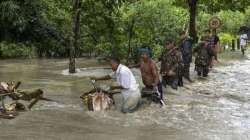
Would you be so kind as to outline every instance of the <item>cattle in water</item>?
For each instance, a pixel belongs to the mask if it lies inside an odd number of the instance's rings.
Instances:
[[[112,105],[113,107],[114,101],[111,94],[110,94],[106,91],[105,91],[100,88],[96,88],[98,89],[95,89],[87,93],[83,94],[80,98],[82,98],[84,103],[87,107],[89,111],[105,111],[111,109]]]

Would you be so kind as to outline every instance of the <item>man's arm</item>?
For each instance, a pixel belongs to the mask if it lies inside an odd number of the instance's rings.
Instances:
[[[125,89],[121,86],[112,86],[111,85],[110,90],[123,89]]]
[[[140,67],[140,63],[139,63],[137,64],[136,64],[128,66],[128,68],[139,68]]]
[[[175,71],[176,67],[175,65],[177,64],[172,64],[172,62],[168,62],[168,64],[164,64],[164,67],[163,70],[159,73],[163,76],[172,76],[176,75]]]
[[[152,73],[154,77],[154,81],[153,86],[157,86],[157,85],[159,82],[160,81],[157,69],[156,64],[153,62],[152,61],[151,67]]]
[[[109,75],[105,75],[107,76],[99,77],[91,76],[90,79],[93,80],[110,80],[111,78],[111,76]]]
[[[172,64],[173,64],[168,74],[171,76],[177,76],[178,72],[180,68],[180,65],[183,64],[183,60],[182,57],[181,52],[177,52],[175,58],[173,58],[174,60]]]
[[[157,58],[155,62],[155,64],[160,63],[162,60],[163,54],[162,54],[158,57]]]

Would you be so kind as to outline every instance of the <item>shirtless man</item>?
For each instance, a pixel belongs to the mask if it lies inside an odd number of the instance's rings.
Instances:
[[[151,90],[157,89],[160,94],[160,96],[159,94],[161,100],[163,99],[162,90],[162,86],[159,78],[159,74],[155,63],[150,57],[149,51],[147,49],[143,49],[142,51],[141,49],[141,59],[140,68],[143,84],[144,84],[146,89],[153,89]]]

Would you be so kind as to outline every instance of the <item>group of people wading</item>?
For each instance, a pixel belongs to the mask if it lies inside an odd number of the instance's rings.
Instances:
[[[192,59],[193,53],[195,56],[195,70],[199,76],[207,77],[209,70],[212,66],[212,61],[213,59],[217,60],[216,50],[219,45],[219,39],[214,32],[213,35],[210,30],[206,30],[200,41],[196,47],[192,47],[194,42],[187,36],[185,31],[181,31],[179,34],[180,43],[176,47],[173,40],[169,38],[165,39],[164,48],[161,54],[156,62],[152,59],[152,53],[150,47],[144,47],[140,49],[140,63],[136,65],[132,66],[126,66],[120,63],[120,61],[118,58],[112,57],[110,61],[111,67],[113,72],[107,76],[101,77],[91,77],[92,80],[104,80],[113,79],[119,84],[110,88],[113,89],[120,89],[123,97],[123,99],[121,111],[124,113],[131,113],[137,109],[143,96],[144,90],[154,90],[157,95],[159,103],[164,106],[163,97],[163,93],[162,86],[166,87],[168,86],[176,90],[183,85],[183,78],[187,79],[189,82],[193,82],[190,76],[190,64],[192,63]],[[136,67],[140,67],[141,76],[143,83],[145,87],[140,92],[139,86],[130,68]],[[157,65],[158,61],[160,64],[160,70],[158,71]]]

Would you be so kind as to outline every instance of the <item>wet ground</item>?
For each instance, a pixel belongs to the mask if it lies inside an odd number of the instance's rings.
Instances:
[[[46,97],[57,100],[58,102],[50,102],[42,101],[37,104],[31,111],[22,113],[15,119],[11,120],[0,120],[0,139],[7,140],[66,140],[70,139],[75,140],[97,140],[101,139],[120,140],[151,140],[153,139],[170,140],[250,140],[250,61],[247,56],[240,59],[226,62],[222,61],[211,72],[207,79],[199,78],[192,72],[192,76],[195,81],[194,83],[188,84],[176,91],[169,89],[165,89],[165,98],[167,105],[164,109],[155,104],[140,108],[137,112],[130,114],[122,114],[116,109],[106,112],[89,112],[84,110],[79,97],[83,91],[91,90],[92,86],[88,79],[83,77],[90,75],[103,75],[111,70],[105,69],[79,69],[77,74],[68,76],[67,71],[68,61],[60,59],[26,60],[0,60],[0,76],[1,81],[8,81],[15,80],[24,82],[20,88],[25,89],[43,88]],[[77,63],[80,68],[96,66],[97,61],[88,59],[78,59]],[[132,69],[139,81],[140,78],[138,70]],[[102,84],[110,84],[110,82],[106,82]]]

